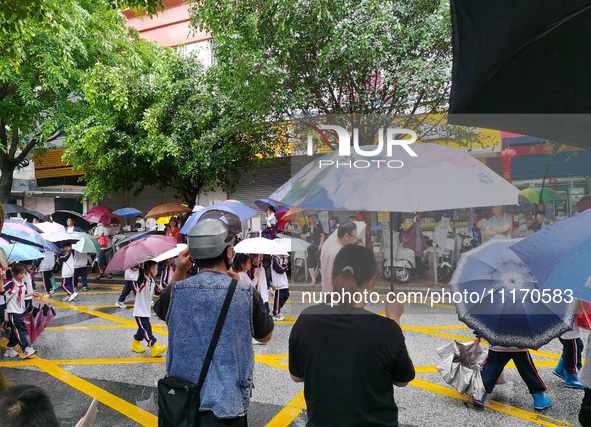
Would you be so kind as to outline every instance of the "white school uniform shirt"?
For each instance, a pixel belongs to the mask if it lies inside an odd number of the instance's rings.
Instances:
[[[276,273],[273,263],[278,262],[283,268],[287,268],[287,263],[280,258],[274,256],[272,262],[271,270],[273,288],[278,289],[287,289],[289,285],[287,275],[286,273]]]
[[[87,254],[72,250],[74,259],[74,268],[83,268],[87,266]]]
[[[51,251],[46,251],[44,254],[44,258],[42,259],[38,268],[38,271],[42,272],[47,271],[52,271],[55,265],[55,253]]]
[[[263,303],[268,302],[269,297],[268,292],[266,274],[265,267],[261,264],[259,267],[254,269],[252,283],[262,296]]]
[[[15,279],[12,279],[5,284],[6,313],[19,314],[24,313],[25,309],[25,296],[27,292],[26,288],[26,284],[23,282],[19,282]]]
[[[240,272],[238,273],[239,277],[239,281],[245,283],[252,285],[253,284],[252,281],[246,272]]]
[[[154,291],[156,285],[153,278],[145,278],[141,285],[138,281],[134,282],[134,286],[136,290],[136,296],[134,305],[133,316],[136,317],[151,317],[151,307]]]
[[[34,292],[33,284],[34,282],[33,276],[31,272],[27,270],[24,277],[22,281],[26,286],[26,293],[29,293]],[[27,296],[29,297],[25,297],[25,300],[31,300],[34,298],[31,296]]]
[[[62,261],[62,278],[69,278],[73,277],[74,273],[74,259],[72,251],[71,250],[68,254],[60,258]],[[65,260],[63,259],[67,257],[68,258],[64,261]]]
[[[138,280],[139,276],[139,268],[140,267],[136,266],[135,267],[131,267],[126,269],[124,273],[124,278],[126,281],[130,281],[135,282]]]

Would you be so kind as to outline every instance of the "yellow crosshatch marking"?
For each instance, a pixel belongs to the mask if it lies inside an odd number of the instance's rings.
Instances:
[[[157,417],[118,397],[66,371],[62,366],[99,365],[161,363],[166,361],[166,357],[139,357],[104,359],[48,360],[35,356],[25,360],[18,359],[0,362],[0,367],[35,367],[91,397],[96,397],[102,403],[145,426],[157,426]],[[48,331],[57,331],[138,328],[134,321],[96,310],[98,308],[114,308],[116,305],[89,305],[79,306],[50,299],[48,301],[58,309],[80,312],[115,323],[106,325],[47,327]],[[484,403],[487,408],[510,416],[520,418],[536,424],[548,426],[572,426],[572,424],[519,408],[489,400]],[[274,427],[288,426],[298,417],[306,406],[302,390],[266,425]],[[403,324],[402,329],[406,331],[462,341],[471,341],[473,337],[452,334],[445,331],[469,329],[466,325],[436,325],[425,327],[407,326]],[[410,384],[415,387],[464,401],[464,397],[451,388],[420,379],[415,379]],[[288,371],[288,355],[284,354],[274,355],[255,355],[255,362]],[[555,367],[561,355],[547,352],[530,350],[532,354],[552,360],[536,360],[536,366],[550,368]],[[416,366],[416,374],[429,374],[438,372],[435,366]],[[167,336],[168,332],[164,323],[153,323],[153,332]],[[286,316],[286,320],[274,323],[290,325],[294,323],[298,318]],[[115,294],[119,291],[86,292],[86,294]],[[7,339],[0,340],[0,346],[6,347]],[[506,369],[515,369],[515,364],[509,363]],[[437,305],[446,308],[454,308],[453,306]],[[286,371],[286,381],[290,380]],[[294,300],[290,303],[302,303]],[[112,289],[116,287],[103,287]],[[383,311],[379,314],[384,315]]]

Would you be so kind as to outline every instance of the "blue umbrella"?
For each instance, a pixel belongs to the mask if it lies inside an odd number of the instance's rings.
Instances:
[[[134,208],[126,207],[128,208],[122,208],[117,210],[113,212],[113,214],[118,215],[125,219],[127,219],[137,217],[142,215],[142,212]]]
[[[591,209],[584,212],[552,224],[515,244],[511,248],[531,270],[539,283],[543,284],[563,258],[577,245],[587,238],[591,237]]]
[[[277,207],[276,203],[268,199],[259,199],[254,201],[255,205],[265,212],[266,212],[269,206],[271,206],[277,209]]]
[[[26,260],[40,259],[45,257],[42,253],[36,249],[30,246],[23,244],[17,243],[13,243],[7,245],[1,246],[7,255],[9,262],[14,262]]]
[[[6,239],[21,243],[28,245],[32,245],[39,248],[56,252],[59,252],[59,248],[54,244],[48,241],[26,224],[18,221],[13,221],[11,222],[5,222],[1,231],[0,230],[0,235]]]
[[[492,240],[462,255],[449,285],[450,289],[453,293],[459,319],[475,330],[492,345],[537,349],[570,329],[575,318],[578,301],[571,298],[554,299],[545,297],[533,274],[515,253],[509,249],[515,240]]]
[[[221,203],[207,207],[196,212],[189,218],[181,229],[181,234],[188,234],[202,216],[208,212],[215,211],[227,212],[232,213],[238,217],[240,221],[244,221],[256,215],[258,213],[253,209],[240,203],[232,202],[224,202],[226,203]]]
[[[542,284],[542,288],[562,291],[563,295],[571,294],[576,298],[591,302],[591,262],[589,262],[591,251],[591,238],[587,238],[576,246],[562,258],[558,264]]]

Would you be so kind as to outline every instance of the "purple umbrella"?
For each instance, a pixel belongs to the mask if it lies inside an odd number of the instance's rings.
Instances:
[[[50,250],[56,252],[60,250],[55,245],[48,241],[37,232],[27,225],[23,223],[13,222],[5,222],[0,234],[7,240],[15,241],[21,243],[38,247],[44,250]]]
[[[174,238],[158,235],[153,235],[133,242],[122,248],[116,253],[107,267],[104,274],[108,274],[117,271],[123,271],[128,268],[137,265],[154,258],[171,249],[176,248],[177,242]]]
[[[30,306],[25,312],[22,317],[22,320],[25,325],[32,344],[55,316],[56,314],[54,308],[46,304],[39,303],[34,306]]]

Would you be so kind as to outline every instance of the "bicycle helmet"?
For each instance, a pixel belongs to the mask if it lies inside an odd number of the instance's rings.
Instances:
[[[215,218],[207,218],[198,222],[191,230],[187,236],[189,252],[192,259],[208,259],[215,258],[221,255],[227,246],[233,246],[235,235],[230,230],[228,226],[222,220]]]

